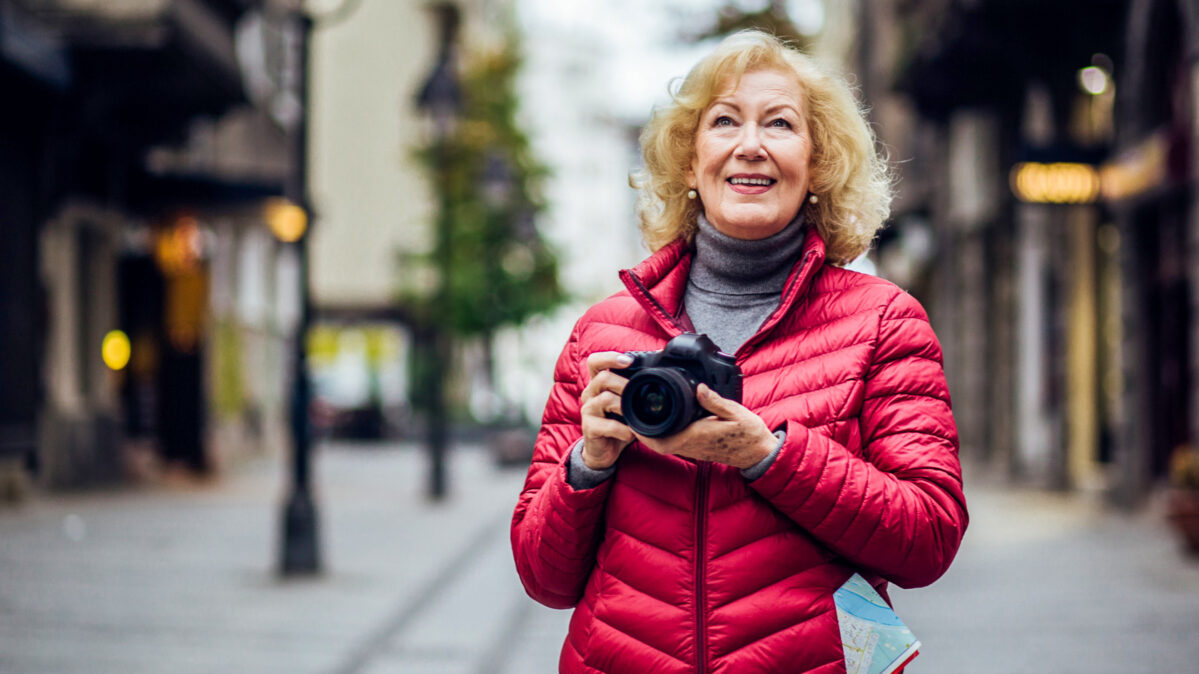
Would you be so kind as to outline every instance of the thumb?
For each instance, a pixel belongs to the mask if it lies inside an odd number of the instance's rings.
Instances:
[[[727,419],[735,416],[736,411],[735,407],[736,403],[721,396],[705,384],[702,383],[697,386],[697,400],[701,406],[718,417]]]

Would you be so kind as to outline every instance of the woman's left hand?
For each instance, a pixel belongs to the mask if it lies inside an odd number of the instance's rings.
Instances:
[[[739,403],[722,397],[704,384],[700,384],[695,395],[700,405],[714,415],[697,420],[676,435],[660,438],[637,437],[641,444],[661,454],[669,454],[725,464],[741,469],[752,467],[768,456],[778,446],[778,439],[759,416]]]

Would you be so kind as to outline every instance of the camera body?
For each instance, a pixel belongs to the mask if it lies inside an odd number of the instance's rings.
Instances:
[[[647,437],[665,437],[675,434],[697,419],[710,415],[696,400],[696,388],[703,382],[721,396],[741,403],[742,394],[742,376],[733,356],[722,352],[705,334],[685,333],[674,338],[660,351],[627,353],[634,359],[629,367],[610,370],[629,379],[621,399],[621,420],[637,433]]]

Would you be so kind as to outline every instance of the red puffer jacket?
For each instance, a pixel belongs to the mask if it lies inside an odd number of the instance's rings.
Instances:
[[[743,401],[773,429],[785,428],[787,439],[765,475],[750,483],[734,467],[656,454],[635,442],[622,453],[614,476],[592,490],[575,490],[565,479],[570,448],[581,438],[579,395],[587,382],[586,357],[596,351],[657,350],[683,330],[676,319],[692,258],[682,242],[667,246],[622,277],[628,289],[596,305],[580,319],[559,359],[531,466],[514,514],[511,535],[517,569],[530,596],[555,608],[576,607],[559,663],[562,672],[846,672],[832,593],[857,570],[884,593],[887,581],[906,587],[929,585],[945,571],[955,555],[967,523],[954,423],[937,342],[920,304],[891,283],[824,264],[824,243],[809,231],[802,256],[784,288],[781,306],[735,355],[743,373]]]

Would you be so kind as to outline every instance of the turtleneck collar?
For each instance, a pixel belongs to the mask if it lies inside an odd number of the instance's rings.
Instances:
[[[698,217],[698,230],[695,236],[695,252],[690,273],[690,282],[702,290],[731,294],[775,293],[780,291],[803,247],[803,209],[782,231],[764,239],[748,240],[733,238],[718,231],[701,213]]]

